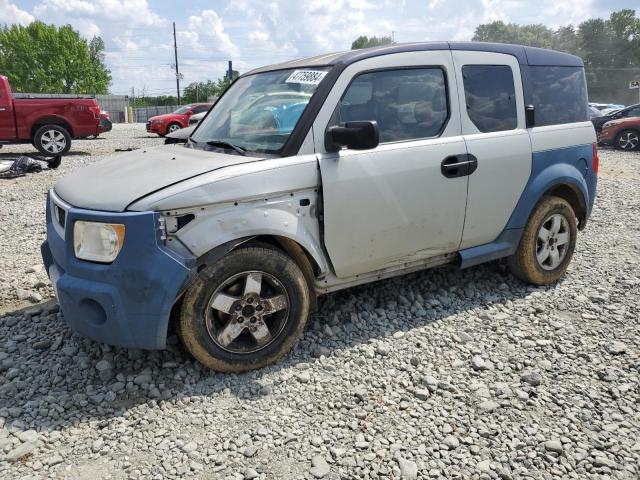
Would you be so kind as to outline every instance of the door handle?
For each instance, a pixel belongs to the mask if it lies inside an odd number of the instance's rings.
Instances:
[[[7,110],[5,107],[0,107],[0,112],[3,112]]]
[[[460,154],[447,157],[441,162],[441,173],[448,178],[456,178],[471,175],[477,168],[477,158],[470,154]]]

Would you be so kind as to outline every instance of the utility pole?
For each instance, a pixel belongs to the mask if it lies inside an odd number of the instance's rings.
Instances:
[[[181,103],[180,96],[180,78],[178,62],[177,44],[176,35],[175,22],[173,22],[174,49],[175,61],[175,69],[176,79],[177,95],[178,105],[182,104]]]
[[[396,31],[392,30],[392,42],[393,44],[397,43],[395,41],[395,32]]]

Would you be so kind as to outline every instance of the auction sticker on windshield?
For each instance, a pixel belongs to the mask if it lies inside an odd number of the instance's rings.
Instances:
[[[326,71],[304,70],[296,70],[287,78],[286,83],[291,83],[308,84],[315,85],[319,84],[326,74]]]

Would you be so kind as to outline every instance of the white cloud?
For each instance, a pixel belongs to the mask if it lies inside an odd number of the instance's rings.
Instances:
[[[84,37],[90,39],[101,34],[101,30],[99,26],[94,22],[88,19],[82,18],[74,22],[74,26],[80,33]]]
[[[56,15],[65,14],[75,17],[91,17],[109,20],[110,21],[126,21],[129,25],[159,26],[167,24],[167,20],[162,17],[151,10],[147,0],[102,0],[98,1],[76,0],[43,0],[43,2],[34,8],[34,12],[41,17],[45,17],[49,15]]]
[[[34,17],[26,11],[19,8],[7,0],[0,0],[0,24],[17,24],[26,25],[30,23],[34,20]]]
[[[221,17],[213,10],[205,10],[198,16],[190,16],[188,20],[187,29],[179,29],[177,34],[181,44],[196,51],[205,52],[214,52],[232,54],[237,53],[237,48],[231,40],[224,27]]]

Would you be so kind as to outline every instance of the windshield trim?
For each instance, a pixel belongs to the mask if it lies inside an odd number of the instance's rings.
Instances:
[[[327,68],[327,73],[314,92],[290,135],[281,148],[276,151],[263,151],[247,150],[247,154],[252,153],[269,156],[284,157],[295,156],[298,152],[313,122],[335,82],[346,66],[329,64],[322,65],[287,67],[277,68],[255,72],[248,72],[234,79],[227,89],[221,94],[198,124],[189,137],[187,143],[192,148],[202,148],[200,142],[196,145],[191,138],[201,125],[205,123],[205,119],[213,112],[217,104],[234,86],[239,79],[261,74],[282,71],[309,68]]]

